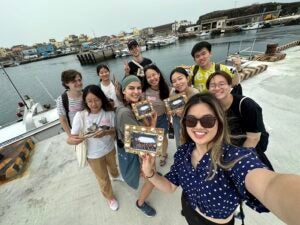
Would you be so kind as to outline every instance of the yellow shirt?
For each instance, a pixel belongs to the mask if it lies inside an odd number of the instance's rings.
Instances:
[[[199,91],[200,92],[207,91],[206,86],[206,82],[208,78],[211,74],[215,72],[215,63],[212,63],[212,66],[207,70],[200,67],[199,68],[195,76],[194,77],[194,88],[198,89]],[[225,66],[227,65],[220,64],[220,70],[225,72],[227,73],[233,78],[234,76],[228,67]],[[195,65],[192,65],[190,70],[191,76],[190,74],[190,78],[191,80],[193,76],[193,72]]]

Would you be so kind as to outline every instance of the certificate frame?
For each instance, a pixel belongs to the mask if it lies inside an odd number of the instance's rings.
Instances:
[[[172,96],[166,99],[164,99],[164,101],[166,108],[168,114],[172,114],[175,113],[176,110],[184,107],[187,101],[187,97],[185,93],[181,93]]]
[[[153,110],[154,110],[151,102],[147,100],[143,100],[136,103],[132,103],[131,105],[136,118],[139,120],[143,119],[144,118],[152,115]]]
[[[156,128],[141,126],[131,125],[125,124],[125,129],[124,148],[127,153],[128,152],[136,154],[141,154],[146,153],[150,154],[154,156],[158,156],[162,155],[163,144],[164,138],[164,129],[160,128]]]

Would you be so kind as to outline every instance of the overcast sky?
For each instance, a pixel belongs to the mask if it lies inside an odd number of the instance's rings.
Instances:
[[[173,21],[186,19],[195,23],[201,15],[217,10],[226,9],[248,5],[255,3],[264,3],[272,1],[238,0],[151,0],[146,1],[140,0],[38,0],[0,0],[0,5],[1,9],[0,16],[0,47],[10,47],[14,45],[21,44],[31,45],[35,43],[46,42],[51,38],[61,41],[70,34],[86,34],[90,36],[97,36],[117,34],[121,31],[131,32],[133,27],[140,28],[151,27],[173,22]],[[273,1],[274,2],[296,2],[288,0]]]

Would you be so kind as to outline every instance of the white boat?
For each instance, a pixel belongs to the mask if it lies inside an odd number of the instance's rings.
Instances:
[[[169,35],[171,36],[164,36],[166,37],[161,36],[157,36],[147,41],[147,44],[149,49],[157,47],[161,47],[173,44],[175,44],[178,39],[178,37],[173,35]]]
[[[208,29],[207,31],[203,31],[200,33],[196,34],[196,36],[201,37],[203,37],[211,35],[211,33]]]
[[[115,58],[121,57],[121,55],[122,55],[120,50],[116,50],[114,52],[115,54]]]
[[[0,148],[7,146],[30,137],[35,141],[40,141],[58,134],[61,130],[59,119],[56,108],[49,109],[39,103],[35,103],[31,98],[24,99],[21,95],[20,97],[23,101],[24,107],[24,111],[21,112],[23,116],[21,120],[16,121],[2,126],[0,126]],[[1,67],[5,74],[8,78],[13,86],[19,94],[18,90],[16,88],[10,79],[8,75],[3,67]]]
[[[123,57],[131,55],[128,49],[129,48],[124,48],[126,49],[122,49],[121,52],[121,56]]]
[[[264,27],[265,26],[261,23],[257,22],[255,23],[243,26],[241,28],[242,31],[253,30],[260,29]]]
[[[31,137],[35,142],[40,141],[58,134],[61,130],[59,119],[56,108],[49,109],[45,109],[40,103],[34,103],[29,106],[29,108],[24,111],[23,119],[0,127],[0,148],[10,145],[18,141]]]

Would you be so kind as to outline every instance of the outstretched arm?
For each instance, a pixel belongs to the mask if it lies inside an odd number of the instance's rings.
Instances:
[[[248,173],[245,181],[247,190],[252,194],[271,211],[279,218],[286,223],[290,225],[295,225],[299,224],[300,218],[300,176],[296,175],[288,174],[281,174],[277,173],[264,169],[255,169]]]
[[[176,191],[177,187],[177,186],[172,183],[167,179],[163,176],[161,176],[158,174],[156,172],[154,168],[155,168],[155,157],[152,156],[148,154],[144,154],[146,155],[142,155],[141,157],[143,161],[142,165],[142,169],[145,175],[148,179],[155,187],[161,191],[168,193],[172,193]]]

